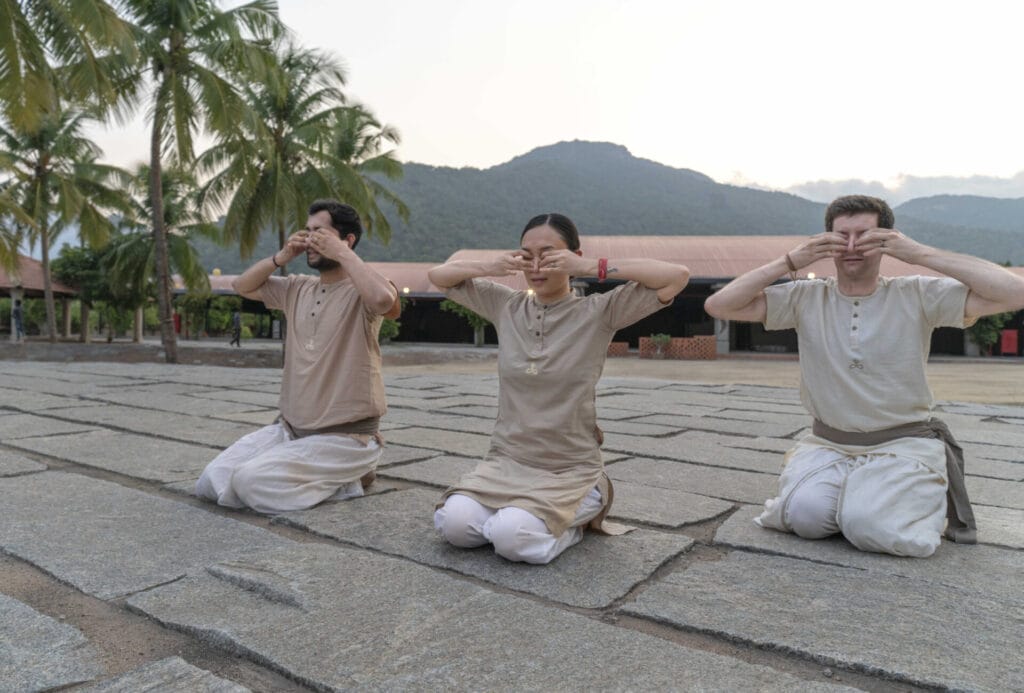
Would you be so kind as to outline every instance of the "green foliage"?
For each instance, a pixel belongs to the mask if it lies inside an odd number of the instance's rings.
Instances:
[[[211,299],[207,313],[206,327],[209,332],[223,334],[231,331],[233,314],[236,310],[241,310],[242,301],[241,297],[233,296],[216,296]]]
[[[80,300],[90,304],[110,297],[109,285],[102,269],[102,253],[90,247],[81,248],[66,245],[61,249],[59,257],[52,261],[52,271],[57,280],[76,289]]]
[[[385,343],[398,336],[400,330],[401,322],[396,320],[385,318],[382,322],[378,336],[378,342]]]
[[[651,342],[660,350],[670,345],[672,338],[670,334],[662,333],[650,334]]]
[[[485,328],[491,324],[488,320],[469,309],[449,299],[444,299],[440,305],[440,309],[446,312],[450,312],[463,317],[474,330]]]
[[[965,329],[970,339],[984,351],[989,350],[1000,338],[1000,331],[1004,325],[1013,319],[1014,313],[1006,312],[978,318],[975,324]]]

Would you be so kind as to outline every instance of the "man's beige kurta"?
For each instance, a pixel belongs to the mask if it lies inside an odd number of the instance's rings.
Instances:
[[[572,294],[552,304],[542,305],[534,296],[484,279],[471,279],[447,291],[447,296],[493,322],[499,339],[499,409],[487,458],[443,495],[465,494],[488,508],[518,507],[544,520],[550,532],[558,537],[569,527],[584,496],[599,483],[606,504],[610,497],[610,483],[604,473],[597,434],[595,391],[614,332],[664,307],[655,291],[631,281],[607,293],[578,297]]]
[[[284,278],[271,276],[260,290],[261,298],[268,308],[283,310],[287,320],[286,353],[279,404],[280,411],[286,422],[296,429],[320,429],[382,416],[386,410],[386,404],[378,336],[382,318],[367,307],[350,279],[324,284],[318,277],[294,274]]]
[[[880,278],[876,289],[870,296],[843,296],[834,278],[798,281],[766,288],[767,313],[764,325],[769,330],[796,328],[799,340],[802,402],[813,416],[833,428],[853,432],[874,431],[929,419],[934,400],[925,373],[932,331],[939,326],[964,327],[964,311],[968,288],[954,279],[910,276],[895,278]]]

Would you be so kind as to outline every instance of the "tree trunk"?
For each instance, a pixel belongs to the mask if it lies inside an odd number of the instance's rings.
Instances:
[[[166,232],[163,219],[164,211],[162,191],[161,152],[161,130],[164,104],[158,102],[154,109],[151,142],[150,187],[156,282],[161,339],[167,363],[178,363],[176,336],[174,331],[171,296],[171,283]]]
[[[482,326],[474,328],[474,347],[480,347],[484,346],[485,340],[485,328]]]
[[[41,260],[43,275],[46,313],[47,337],[50,342],[56,342],[57,338],[56,319],[56,311],[51,279],[49,259],[49,229],[44,220],[40,233],[42,259]]]
[[[91,336],[89,324],[90,318],[90,305],[84,301],[80,301],[80,342],[87,343],[91,343]]]
[[[71,335],[71,300],[67,297],[62,297],[62,323],[61,336],[65,339],[69,339]]]

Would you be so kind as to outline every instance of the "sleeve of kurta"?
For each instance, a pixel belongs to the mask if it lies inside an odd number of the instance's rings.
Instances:
[[[446,297],[470,309],[493,323],[495,323],[502,307],[516,291],[508,287],[489,280],[481,279],[467,279],[457,286],[448,288],[445,292]]]
[[[606,324],[613,330],[618,330],[630,325],[668,305],[660,302],[656,289],[651,289],[637,282],[630,281],[608,292],[592,295],[599,304]]]
[[[951,278],[917,277],[917,286],[925,317],[929,325],[933,327],[952,327],[961,328],[965,327],[965,307],[969,288],[964,284]]]
[[[268,309],[283,310],[285,307],[287,292],[290,280],[286,277],[272,276],[259,288],[260,297]]]
[[[764,290],[766,301],[766,317],[764,323],[765,330],[795,329],[798,325],[798,306],[799,300],[803,293],[799,285],[806,282],[794,281],[783,284],[770,286]]]

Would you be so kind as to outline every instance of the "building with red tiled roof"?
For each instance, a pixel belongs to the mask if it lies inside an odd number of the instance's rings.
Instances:
[[[43,271],[41,262],[25,255],[18,255],[18,267],[11,273],[0,266],[0,295],[11,296],[19,292],[22,298],[38,298],[44,296],[44,286]],[[72,297],[78,294],[76,290],[53,279],[51,284],[55,297]]]
[[[784,254],[806,240],[806,236],[583,236],[580,249],[587,257],[609,257],[653,258],[687,265],[691,274],[690,284],[671,306],[619,332],[615,339],[636,346],[639,337],[657,333],[685,336],[717,334],[721,340],[720,351],[796,351],[796,336],[792,331],[767,332],[760,324],[741,323],[717,324],[703,310],[703,301],[721,285]],[[437,263],[369,262],[370,266],[393,281],[407,301],[401,320],[400,341],[472,342],[472,332],[460,318],[438,310],[444,293],[430,283],[426,272]],[[964,354],[963,330],[944,328],[936,331],[933,341],[934,353]],[[922,267],[911,266],[889,257],[882,258],[881,272],[887,276],[921,275],[934,276],[939,274]],[[488,260],[511,249],[464,249],[452,254],[447,260]],[[835,276],[834,263],[826,258],[800,270],[798,278]],[[214,293],[233,294],[230,284],[234,276],[210,277]],[[595,278],[580,278],[587,292],[609,290],[615,282],[599,284]],[[493,279],[515,289],[527,290],[526,282],[521,275]],[[496,343],[496,334],[489,328],[486,341]],[[1024,266],[1010,270],[1024,277]],[[247,301],[247,309],[259,310],[255,304]],[[1019,323],[1024,319],[1019,313],[1015,321]]]

